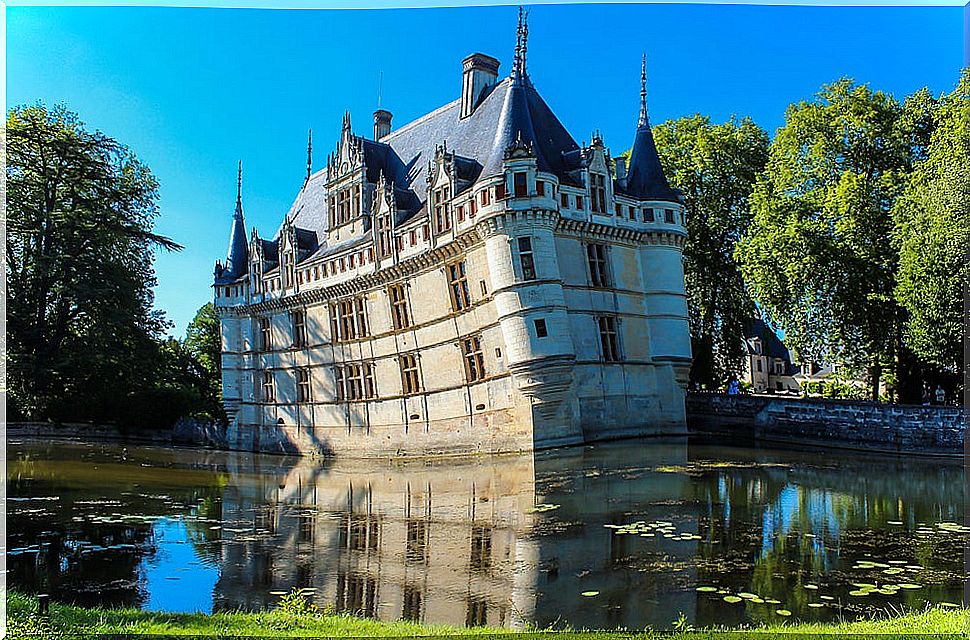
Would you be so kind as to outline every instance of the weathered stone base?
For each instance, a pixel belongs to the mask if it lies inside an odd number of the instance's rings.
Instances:
[[[420,423],[360,426],[319,426],[232,424],[227,435],[226,445],[229,449],[282,454],[356,458],[382,457],[468,455],[487,453],[512,453],[586,444],[599,441],[648,436],[682,436],[687,434],[683,409],[660,412],[657,397],[618,396],[590,399],[568,398],[552,406],[540,403],[515,408],[480,412],[469,416]]]

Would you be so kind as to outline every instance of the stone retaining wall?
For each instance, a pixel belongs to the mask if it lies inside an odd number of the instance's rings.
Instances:
[[[933,455],[964,455],[964,433],[966,422],[964,411],[956,407],[894,405],[866,402],[761,396],[705,394],[689,394],[687,400],[688,428],[691,434],[711,436],[727,442],[738,440],[811,444],[832,447]]]

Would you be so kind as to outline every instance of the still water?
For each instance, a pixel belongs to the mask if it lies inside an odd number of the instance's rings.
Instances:
[[[243,453],[56,443],[8,442],[8,584],[16,590],[50,592],[56,600],[172,611],[254,610],[273,606],[292,587],[305,587],[319,605],[376,619],[520,628],[529,623],[580,628],[668,629],[681,612],[696,626],[860,617],[881,609],[922,608],[928,603],[962,603],[964,546],[970,539],[970,529],[963,527],[964,471],[958,461],[706,446],[679,440],[647,440],[527,455],[428,462],[325,461]]]

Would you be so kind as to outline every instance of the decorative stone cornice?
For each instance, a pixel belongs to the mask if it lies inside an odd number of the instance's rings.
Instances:
[[[678,230],[645,230],[607,225],[587,221],[561,218],[557,228],[558,232],[576,237],[618,241],[637,244],[665,245],[683,249],[686,240],[686,233]]]
[[[482,239],[487,238],[493,235],[504,233],[519,221],[525,221],[536,227],[554,230],[559,222],[559,215],[556,211],[539,209],[526,209],[520,210],[508,209],[496,214],[485,218],[478,222],[476,228]]]

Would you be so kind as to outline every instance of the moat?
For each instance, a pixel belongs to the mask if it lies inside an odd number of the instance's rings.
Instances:
[[[920,609],[928,603],[962,603],[965,549],[970,533],[964,526],[965,482],[961,462],[876,455],[710,446],[680,439],[631,441],[518,456],[399,462],[328,461],[230,452],[113,445],[7,441],[7,556],[9,588],[48,593],[60,601],[186,612],[269,608],[293,587],[304,587],[318,605],[388,621],[402,619],[458,625],[665,629],[682,613],[696,626],[865,617],[878,610]]]

